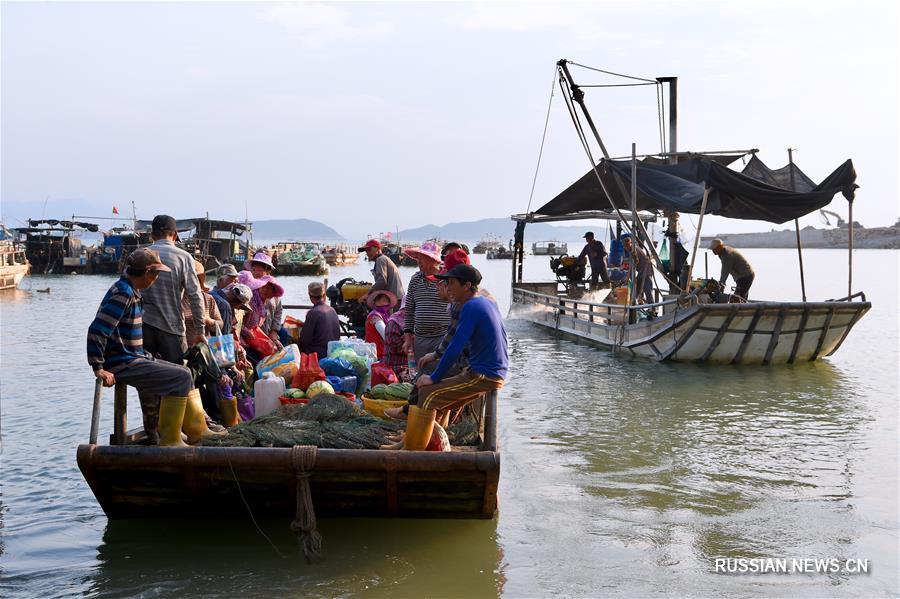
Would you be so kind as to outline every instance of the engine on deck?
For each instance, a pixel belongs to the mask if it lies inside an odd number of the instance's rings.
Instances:
[[[586,259],[579,260],[577,257],[566,254],[559,257],[550,259],[550,267],[557,278],[557,282],[570,286],[576,286],[584,282],[586,275]]]
[[[365,324],[369,311],[368,307],[363,299],[372,287],[371,283],[356,281],[351,278],[344,278],[334,285],[329,286],[326,292],[330,305],[338,315],[346,318],[350,329],[355,333],[358,338],[365,338]]]

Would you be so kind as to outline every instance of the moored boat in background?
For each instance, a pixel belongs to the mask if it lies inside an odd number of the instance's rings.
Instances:
[[[18,246],[10,240],[0,240],[0,290],[9,289],[14,289],[30,271],[30,265],[27,259],[24,249]]]

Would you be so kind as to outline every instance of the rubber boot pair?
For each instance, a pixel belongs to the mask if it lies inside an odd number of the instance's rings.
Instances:
[[[172,396],[164,396],[161,401],[159,415],[159,426],[160,446],[171,447],[185,447],[198,443],[203,437],[212,436],[222,436],[228,433],[216,433],[208,429],[205,419],[205,415],[199,390],[193,388],[186,397]],[[187,444],[183,441],[181,436],[182,430],[187,437]]]

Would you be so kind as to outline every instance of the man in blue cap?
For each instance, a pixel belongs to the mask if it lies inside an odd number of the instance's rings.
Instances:
[[[583,236],[587,243],[578,257],[579,262],[587,256],[591,270],[590,289],[609,288],[609,279],[606,260],[607,252],[602,242],[596,240],[593,232],[588,232]],[[598,279],[602,279],[603,285],[599,286]]]

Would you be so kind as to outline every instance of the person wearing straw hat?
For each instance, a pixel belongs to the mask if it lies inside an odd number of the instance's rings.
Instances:
[[[404,329],[405,342],[404,346],[407,353],[412,352],[416,360],[433,351],[437,347],[450,325],[449,304],[447,300],[442,298],[438,290],[435,275],[439,272],[441,261],[440,250],[434,242],[425,242],[419,247],[405,249],[403,253],[417,261],[420,269],[411,278],[406,295],[406,315]]]
[[[387,322],[394,308],[397,304],[397,299],[394,294],[386,290],[378,290],[369,292],[365,300],[370,310],[365,323],[365,342],[375,344],[378,361],[382,360],[384,356],[384,348]]]
[[[738,300],[742,302],[749,300],[749,291],[755,278],[755,273],[752,267],[744,256],[732,247],[728,246],[719,238],[715,238],[710,242],[709,249],[721,260],[722,268],[719,280],[720,285],[724,290],[726,281],[730,274],[734,279],[736,286],[732,302]]]
[[[265,316],[259,325],[272,341],[279,344],[288,337],[287,332],[282,333],[283,305],[279,295],[269,298]],[[259,279],[265,276],[271,276],[277,266],[266,251],[260,250],[249,260],[245,263],[245,267],[251,272],[254,278]]]

